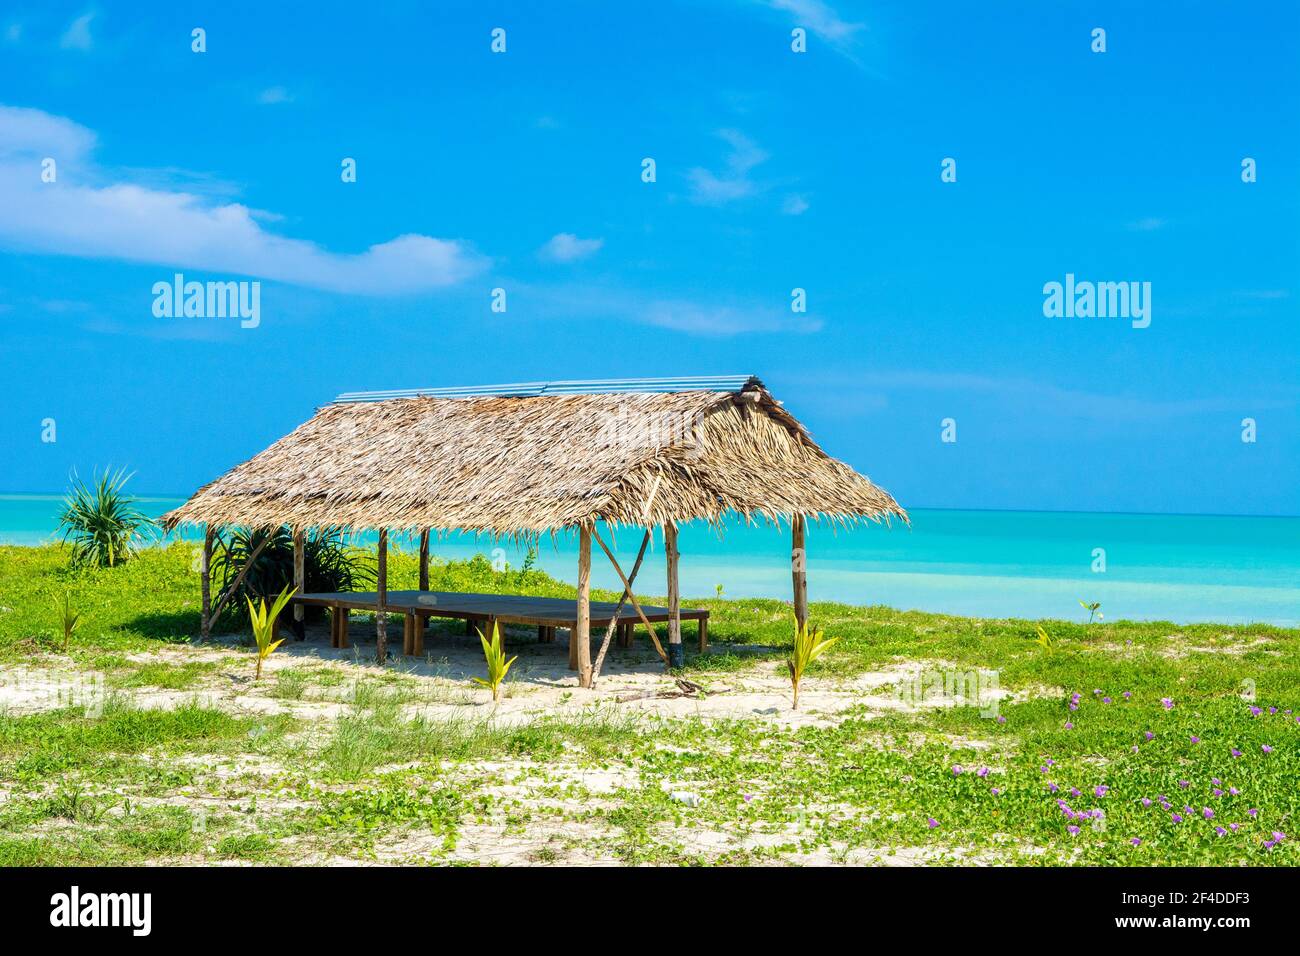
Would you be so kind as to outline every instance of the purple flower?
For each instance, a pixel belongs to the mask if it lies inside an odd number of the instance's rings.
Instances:
[[[1263,844],[1264,848],[1271,850],[1274,845],[1275,845],[1274,841],[1270,840],[1265,840]]]
[[[1275,841],[1280,842],[1286,839],[1286,834],[1280,831],[1272,831],[1272,835]]]
[[[1178,823],[1182,822],[1183,818],[1180,814],[1174,813],[1171,818],[1173,823]]]
[[[1207,807],[1203,809],[1203,816],[1208,820],[1213,819],[1215,815],[1213,810]]]
[[[1103,704],[1108,704],[1112,703],[1112,699],[1108,696],[1102,699]]]
[[[1070,788],[1070,794],[1075,797],[1081,796],[1081,792],[1076,788]]]
[[[991,787],[991,793],[994,797],[1000,795],[1001,790],[997,787]]]
[[[748,794],[743,794],[743,799],[745,803],[751,802],[754,798],[754,794],[750,794],[746,793]]]
[[[1069,711],[1077,711],[1078,707],[1077,703],[1072,701],[1068,706]]]
[[[1072,730],[1074,726],[1072,722],[1066,721],[1063,727],[1068,730]]]
[[[1223,791],[1219,788],[1215,788],[1212,792],[1214,796],[1218,797],[1223,795]]]
[[[1222,781],[1218,778],[1212,778],[1212,784],[1215,786],[1221,786]]]
[[[1277,713],[1278,708],[1274,706],[1275,707],[1270,707],[1269,710],[1270,715],[1273,715]]]
[[[961,765],[954,765],[952,768],[952,772],[954,776],[960,775],[963,771]]]
[[[1231,753],[1234,758],[1238,758],[1242,756],[1242,752],[1235,748],[1231,748]]]
[[[990,773],[989,768],[985,767],[981,767],[977,772],[977,776],[981,778],[985,777]]]
[[[1067,825],[1067,831],[1073,835],[1077,835],[1080,831],[1079,827],[1075,825]]]
[[[1047,758],[1045,762],[1046,766],[1054,766],[1055,762],[1053,758]]]
[[[1169,698],[1162,698],[1161,703],[1166,710],[1171,710],[1175,706],[1173,700]]]
[[[1093,690],[1094,695],[1099,695],[1102,693],[1101,689],[1094,689],[1094,692]]]
[[[1215,831],[1219,836],[1223,836],[1227,834],[1227,830],[1220,826],[1216,826]]]
[[[1229,790],[1230,795],[1235,796],[1239,795],[1239,790],[1235,787],[1230,787]]]
[[[1258,815],[1258,810],[1255,808],[1251,808],[1246,811],[1249,816],[1254,817]]]
[[[1126,700],[1131,698],[1131,692],[1129,691],[1125,691],[1121,694]]]
[[[1133,745],[1130,750],[1134,753],[1138,753],[1139,749],[1138,745]]]
[[[1238,831],[1239,825],[1236,823],[1230,823],[1229,828],[1234,832]]]
[[[996,718],[996,722],[1000,724],[1006,724],[1006,716],[1000,715]]]
[[[1200,744],[1200,738],[1195,735],[1190,736],[1190,742],[1194,744]]]
[[[1261,708],[1256,706],[1252,706],[1248,709],[1252,716],[1259,716],[1262,712]]]
[[[1109,788],[1105,785],[1097,785],[1094,790],[1095,796],[1099,798],[1105,796]]]
[[[1129,842],[1135,847],[1141,846],[1142,840],[1137,837],[1132,837]]]
[[[935,818],[930,817],[927,822],[930,829],[933,829],[939,827],[939,823]]]
[[[1154,734],[1147,730],[1144,734],[1146,740],[1150,741],[1154,738]]]
[[[1059,788],[1054,782],[1049,781],[1048,786],[1049,792],[1054,793],[1058,792]]]
[[[1190,782],[1186,780],[1178,780],[1178,786],[1185,789],[1190,786]]]
[[[1274,749],[1268,745],[1261,745],[1261,748],[1264,753],[1271,753]]]
[[[1149,798],[1142,798],[1141,802],[1143,806],[1149,808],[1152,804],[1152,800]]]

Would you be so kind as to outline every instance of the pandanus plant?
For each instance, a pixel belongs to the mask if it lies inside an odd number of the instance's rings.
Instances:
[[[282,644],[283,640],[273,640],[275,632],[275,625],[279,615],[296,590],[286,586],[275,599],[269,611],[264,600],[260,599],[255,603],[250,599],[246,598],[249,610],[251,626],[258,651],[254,681],[259,680],[262,673],[263,662]]]
[[[800,685],[804,673],[807,667],[835,643],[839,638],[822,639],[820,629],[811,627],[807,621],[800,622],[796,617],[794,643],[791,655],[787,660],[793,691],[792,709],[797,709]]]
[[[499,701],[501,684],[517,656],[506,660],[499,626],[494,621],[490,639],[480,630],[478,631],[483,648],[487,667],[487,678],[474,678],[475,682],[491,690],[494,702]]]

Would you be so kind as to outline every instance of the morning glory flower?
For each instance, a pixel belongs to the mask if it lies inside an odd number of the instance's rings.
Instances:
[[[990,773],[989,768],[985,767],[981,767],[977,772],[977,776],[981,778],[985,777]]]
[[[1272,836],[1276,841],[1280,842],[1286,839],[1286,834],[1280,831],[1272,831]]]
[[[1146,740],[1150,741],[1154,738],[1154,734],[1150,731],[1146,731],[1144,735]]]
[[[996,722],[1000,724],[1006,724],[1006,716],[1000,715],[996,718]]]
[[[1223,836],[1227,834],[1227,830],[1220,826],[1216,826],[1215,831],[1219,836]]]
[[[1105,796],[1109,788],[1105,785],[1097,785],[1094,790],[1095,796],[1099,798]]]
[[[1072,796],[1077,797],[1081,796],[1081,792],[1076,788],[1071,787],[1070,792]]]
[[[1142,840],[1137,837],[1132,837],[1129,842],[1135,847],[1141,846]]]
[[[1093,690],[1094,695],[1099,695],[1102,693],[1101,689],[1094,689],[1094,692]]]
[[[952,768],[952,772],[954,776],[960,775],[963,771],[961,765],[954,765]]]
[[[1248,709],[1252,716],[1259,716],[1262,712],[1261,708],[1256,706],[1252,706]]]
[[[1234,832],[1238,831],[1239,825],[1236,823],[1230,823],[1229,828]]]
[[[1108,704],[1112,703],[1112,699],[1108,696],[1102,699],[1103,704]]]
[[[1066,721],[1063,727],[1068,730],[1072,730],[1074,726],[1072,722]]]
[[[1212,778],[1212,784],[1215,786],[1221,786],[1222,781],[1218,778]]]
[[[1231,753],[1234,758],[1238,758],[1242,756],[1242,752],[1235,747],[1231,749]]]
[[[1186,780],[1179,780],[1177,785],[1181,788],[1189,788],[1190,782]]]
[[[1183,818],[1180,814],[1174,813],[1171,818],[1173,823],[1178,823],[1182,822]]]
[[[1138,753],[1139,749],[1138,745],[1133,745],[1130,750],[1134,753]]]
[[[927,822],[930,829],[936,828],[940,825],[938,821],[934,818],[930,817]]]
[[[1195,735],[1190,736],[1190,742],[1194,744],[1200,744],[1200,738]]]
[[[1264,848],[1271,850],[1275,843],[1274,841],[1270,840],[1265,840],[1263,844]]]
[[[1169,698],[1162,698],[1161,703],[1166,710],[1171,710],[1175,706],[1173,700]]]
[[[1152,800],[1149,798],[1142,798],[1141,802],[1143,806],[1149,808],[1152,804]]]
[[[1203,811],[1203,816],[1207,819],[1213,819],[1215,815],[1213,809],[1206,807]]]
[[[1261,745],[1261,748],[1264,753],[1271,753],[1273,749],[1270,745]]]
[[[991,787],[991,793],[994,797],[1000,795],[1001,790],[997,787]]]
[[[1214,796],[1218,797],[1223,795],[1223,791],[1219,788],[1215,788],[1212,792]]]
[[[1126,700],[1131,698],[1131,692],[1129,691],[1125,691],[1122,695]]]
[[[1239,795],[1239,790],[1235,787],[1230,787],[1229,790],[1230,795],[1234,796]]]
[[[1247,814],[1252,817],[1256,817],[1259,811],[1255,808],[1251,808],[1247,810]]]
[[[1075,825],[1068,825],[1067,829],[1072,835],[1076,835],[1080,832],[1080,828]]]
[[[1278,708],[1274,706],[1275,707],[1270,707],[1269,710],[1270,715],[1273,715],[1277,713]]]
[[[1058,792],[1059,788],[1054,782],[1049,782],[1048,786],[1049,792],[1054,793]]]

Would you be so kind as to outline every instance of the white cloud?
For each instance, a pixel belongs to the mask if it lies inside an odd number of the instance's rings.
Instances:
[[[791,14],[793,26],[802,26],[828,43],[839,52],[853,59],[858,33],[865,29],[865,24],[846,21],[827,3],[822,0],[760,0],[767,6]]]
[[[604,244],[604,239],[581,239],[571,233],[558,233],[540,248],[538,255],[544,260],[560,263],[569,263],[594,255]]]
[[[275,86],[262,90],[258,97],[258,103],[265,105],[272,105],[288,103],[293,101],[293,97],[288,90],[281,86]]]
[[[92,132],[69,120],[36,110],[0,107],[0,245],[50,254],[113,259],[252,276],[338,292],[374,295],[423,291],[452,285],[482,272],[489,263],[465,242],[407,233],[354,254],[334,253],[313,242],[276,235],[262,225],[277,218],[234,202],[218,202],[191,192],[120,182],[100,183],[94,180],[103,175],[88,158],[96,139]],[[40,181],[40,157],[59,159],[59,181],[50,185]]]
[[[90,29],[91,21],[95,18],[95,14],[92,10],[73,20],[60,39],[60,46],[65,49],[74,49],[84,51],[92,49],[94,42]]]
[[[772,307],[700,303],[679,300],[651,302],[639,315],[640,321],[663,328],[705,336],[724,337],[757,332],[803,333],[819,331],[822,326],[822,321]]]
[[[787,215],[799,216],[806,212],[810,206],[809,202],[803,195],[797,194],[789,194],[785,199],[783,203],[782,210]]]
[[[1166,224],[1166,220],[1156,217],[1147,217],[1133,222],[1128,225],[1129,231],[1154,231],[1160,229]]]
[[[759,191],[759,187],[750,177],[750,171],[768,159],[768,154],[742,133],[733,129],[718,130],[718,136],[730,145],[731,149],[726,159],[725,170],[717,174],[701,167],[692,168],[688,174],[692,189],[692,199],[699,204],[717,205],[748,197]]]

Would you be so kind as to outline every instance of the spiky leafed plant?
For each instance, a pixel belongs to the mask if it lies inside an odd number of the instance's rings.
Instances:
[[[113,475],[107,469],[88,485],[73,474],[70,488],[65,500],[58,529],[63,532],[63,541],[71,543],[73,567],[91,566],[113,567],[128,559],[138,549],[140,538],[156,529],[156,522],[135,507],[135,498],[124,493],[123,488],[131,476],[121,469]]]
[[[793,692],[792,709],[797,709],[800,685],[805,669],[836,642],[840,638],[821,639],[821,630],[809,626],[807,621],[800,623],[796,617],[795,624],[795,637],[791,656],[786,660],[791,679]]]
[[[279,593],[269,611],[264,600],[259,599],[255,605],[252,599],[246,599],[249,611],[251,626],[258,650],[258,655],[254,680],[260,680],[263,663],[283,642],[283,640],[273,640],[276,620],[294,593],[288,586]]]
[[[484,651],[488,674],[487,679],[474,678],[475,682],[490,689],[492,693],[494,702],[499,701],[501,684],[517,656],[506,660],[499,626],[494,621],[490,640],[481,630],[478,631]]]
[[[270,599],[284,588],[293,584],[293,543],[291,530],[284,526],[270,530],[234,529],[215,543],[212,566],[218,599],[224,599],[238,581],[238,590],[231,595],[226,607],[237,607],[241,598]],[[304,593],[363,591],[374,585],[375,573],[368,554],[349,545],[341,528],[322,528],[308,534],[304,551]],[[321,609],[308,607],[308,620],[322,613]],[[240,575],[255,553],[247,574],[239,581]]]
[[[62,652],[67,652],[74,632],[79,625],[81,614],[72,609],[70,595],[65,593],[60,601],[56,599],[55,608],[58,614],[63,636],[62,643]]]

